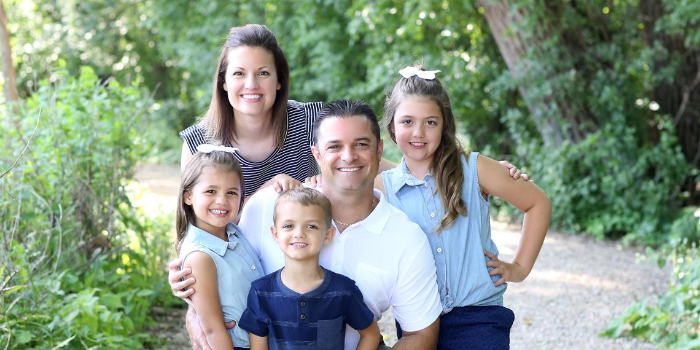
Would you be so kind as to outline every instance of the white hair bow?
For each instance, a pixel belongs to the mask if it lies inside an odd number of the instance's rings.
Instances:
[[[405,78],[409,78],[416,75],[420,78],[428,80],[432,80],[436,78],[436,73],[440,72],[440,70],[428,71],[420,70],[412,66],[408,66],[398,72]]]
[[[239,150],[238,148],[229,147],[223,146],[217,146],[209,144],[201,144],[197,146],[197,151],[203,153],[210,153],[214,151],[218,151],[230,153],[232,154]]]

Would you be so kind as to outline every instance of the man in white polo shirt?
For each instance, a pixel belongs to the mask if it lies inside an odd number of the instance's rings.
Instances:
[[[438,331],[438,318],[442,310],[436,282],[436,269],[427,238],[418,225],[411,222],[406,215],[386,202],[380,192],[373,189],[373,181],[377,174],[383,148],[376,116],[370,106],[363,102],[347,101],[334,101],[324,107],[314,124],[312,152],[322,170],[321,189],[331,202],[333,219],[337,232],[333,242],[321,251],[320,265],[354,279],[363,294],[365,302],[377,318],[391,306],[395,317],[404,333],[393,349],[432,349],[436,346]],[[266,274],[284,267],[284,256],[270,234],[269,227],[273,225],[272,214],[277,193],[270,187],[252,196],[244,207],[239,225],[249,242],[261,259]],[[355,349],[359,340],[359,334],[348,327],[344,349]],[[178,283],[182,274],[171,271],[170,279],[175,291],[183,288],[182,282]],[[198,328],[190,332],[202,332]]]

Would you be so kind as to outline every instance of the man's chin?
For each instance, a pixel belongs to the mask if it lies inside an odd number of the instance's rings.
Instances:
[[[338,188],[343,191],[354,192],[361,192],[372,186],[369,186],[365,183],[358,183],[352,182],[354,183],[343,183],[339,184]]]

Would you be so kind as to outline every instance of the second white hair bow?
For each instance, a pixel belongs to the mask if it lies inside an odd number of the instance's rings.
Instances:
[[[436,73],[440,72],[440,70],[428,71],[420,70],[416,68],[411,66],[407,66],[398,72],[405,78],[409,78],[413,76],[417,76],[420,78],[428,80],[432,80],[436,78]]]
[[[238,148],[229,147],[225,146],[217,146],[209,144],[201,144],[197,146],[197,151],[203,153],[210,153],[214,151],[218,151],[230,153],[232,154],[239,150],[238,149]]]

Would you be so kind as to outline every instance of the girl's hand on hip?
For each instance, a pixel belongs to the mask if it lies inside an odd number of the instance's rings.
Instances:
[[[522,282],[527,277],[527,273],[524,268],[515,262],[511,263],[499,260],[495,255],[488,251],[484,251],[484,255],[488,257],[491,261],[486,262],[487,267],[493,267],[489,272],[489,276],[497,275],[501,275],[500,279],[494,283],[494,286],[498,286],[506,282]]]

